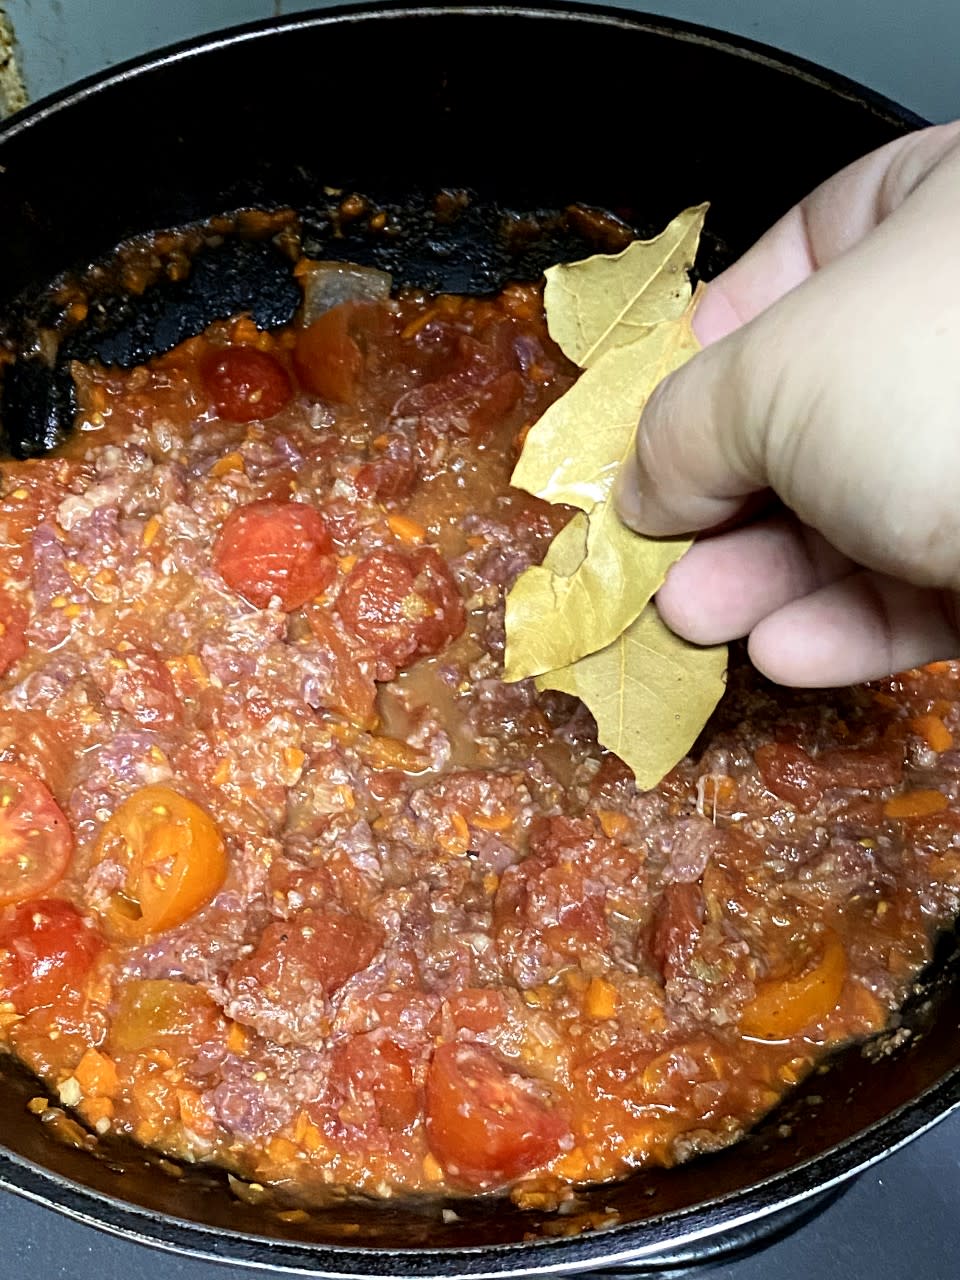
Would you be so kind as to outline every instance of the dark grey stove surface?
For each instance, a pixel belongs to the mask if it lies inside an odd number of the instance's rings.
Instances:
[[[819,1216],[793,1233],[745,1257],[660,1275],[722,1280],[878,1280],[956,1280],[960,1275],[960,1113],[863,1175]],[[115,1238],[9,1194],[0,1193],[0,1280],[222,1280],[229,1275],[239,1280],[282,1280],[279,1272],[230,1268],[220,1264],[172,1255]],[[604,1274],[624,1278],[628,1271]]]

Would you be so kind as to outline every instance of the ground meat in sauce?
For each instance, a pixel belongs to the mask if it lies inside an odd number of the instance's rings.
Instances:
[[[669,1164],[735,1140],[835,1045],[884,1028],[960,902],[960,670],[946,663],[829,697],[776,693],[739,669],[701,753],[682,762],[654,792],[639,793],[621,762],[598,747],[590,718],[572,699],[501,683],[504,592],[524,567],[539,561],[568,514],[508,488],[523,431],[571,383],[573,371],[547,337],[537,290],[514,287],[495,300],[418,297],[343,304],[300,328],[265,334],[240,317],[132,372],[77,367],[80,423],[60,457],[3,465],[0,495],[0,980],[2,1041],[89,1125],[321,1201],[333,1187],[375,1193],[548,1189],[617,1177],[646,1162]]]

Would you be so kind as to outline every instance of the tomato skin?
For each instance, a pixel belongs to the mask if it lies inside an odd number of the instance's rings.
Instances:
[[[773,743],[760,746],[754,754],[764,785],[776,795],[792,804],[800,813],[808,813],[814,809],[822,797],[822,781],[821,772],[816,762],[800,747],[787,743]]]
[[[74,843],[68,821],[46,786],[31,774],[15,765],[0,762],[0,906],[43,895],[61,879],[71,859]]]
[[[378,1126],[389,1131],[400,1131],[413,1123],[420,1111],[419,1092],[415,1085],[410,1055],[393,1040],[377,1031],[354,1036],[334,1047],[331,1057],[331,1079],[336,1082],[337,1091],[347,1099],[354,1098],[369,1111]]]
[[[401,413],[418,419],[423,430],[438,434],[456,433],[479,438],[496,426],[508,415],[522,394],[523,382],[516,368],[516,358],[505,330],[502,342],[495,331],[489,335],[490,341],[483,342],[469,335],[456,331],[441,339],[441,348],[447,347],[439,375],[404,395],[399,406]]]
[[[221,888],[227,872],[226,848],[216,826],[205,810],[166,786],[154,785],[142,788],[121,804],[102,830],[97,848],[97,859],[115,862],[125,869],[124,887],[109,898],[102,912],[112,933],[120,937],[134,939],[176,927],[207,905]]]
[[[318,397],[337,403],[351,404],[356,396],[357,385],[363,366],[363,354],[360,347],[349,331],[349,324],[360,304],[345,303],[330,309],[315,320],[298,334],[294,354],[294,361],[299,380],[306,389]]]
[[[760,746],[755,753],[755,759],[765,785],[778,796],[794,805],[801,813],[811,812],[821,800],[824,791],[832,787],[870,789],[899,784],[903,775],[902,752],[886,747],[851,747],[836,748],[813,758],[801,748],[791,743],[772,743]]]
[[[511,1181],[551,1161],[559,1153],[569,1132],[565,1118],[510,1078],[490,1051],[472,1045],[447,1043],[437,1048],[428,1073],[426,1107],[428,1144],[450,1180],[472,1189],[485,1189]]]
[[[27,610],[22,604],[12,600],[6,592],[0,591],[0,675],[4,674],[28,651],[24,633],[29,617]]]
[[[479,988],[466,988],[461,991],[453,993],[447,1001],[451,1018],[455,1026],[479,1033],[492,1031],[502,1024],[506,1017],[506,1005],[503,995],[498,990]]]
[[[417,658],[438,653],[464,630],[466,617],[463,601],[447,564],[433,548],[424,547],[408,553],[379,548],[366,556],[349,574],[337,600],[338,611],[349,629],[372,647],[381,663],[380,679],[387,679]]]
[[[324,519],[316,509],[306,504],[265,499],[247,504],[231,512],[223,524],[214,547],[214,565],[228,586],[257,608],[266,608],[274,597],[278,597],[284,610],[292,612],[323,592],[335,576],[332,539]]]
[[[878,747],[843,747],[823,752],[817,758],[817,764],[823,772],[825,787],[871,789],[900,784],[903,776],[902,750]]]
[[[360,645],[339,626],[329,611],[321,607],[308,605],[306,609],[307,619],[314,637],[325,649],[332,663],[333,672],[332,679],[333,691],[327,706],[361,729],[369,730],[375,727],[378,721],[376,710],[376,684],[369,669],[372,665]]]
[[[243,423],[272,417],[285,407],[293,396],[292,383],[285,369],[274,357],[254,347],[236,346],[212,354],[201,364],[201,376],[205,389],[219,416],[228,421]]]
[[[655,911],[649,947],[651,955],[664,978],[668,980],[680,972],[693,955],[701,935],[704,912],[704,900],[700,883],[672,883],[667,885]]]
[[[368,965],[381,945],[382,935],[377,927],[353,915],[307,909],[295,913],[288,920],[271,923],[263,932],[254,953],[233,967],[230,979],[239,985],[250,984],[283,992],[284,1004],[318,986],[328,996],[334,994],[355,974]]]
[[[22,903],[9,918],[0,922],[0,995],[13,1004],[16,1012],[22,1015],[53,1002],[68,984],[75,985],[82,981],[105,945],[99,933],[91,927],[70,903],[56,898]]]

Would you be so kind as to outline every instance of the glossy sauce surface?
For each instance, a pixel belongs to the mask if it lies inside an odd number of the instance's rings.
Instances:
[[[79,428],[60,457],[3,465],[0,495],[0,986],[3,1042],[98,1134],[115,1132],[317,1202],[343,1186],[375,1195],[510,1188],[520,1203],[553,1203],[578,1182],[614,1178],[645,1162],[672,1163],[735,1140],[833,1046],[886,1027],[960,894],[960,671],[946,663],[866,689],[792,698],[739,671],[702,748],[650,793],[639,793],[620,761],[598,748],[590,717],[572,700],[501,682],[504,592],[523,567],[539,561],[567,515],[508,487],[525,428],[571,383],[574,372],[547,337],[537,291],[515,287],[494,301],[419,297],[341,304],[300,327],[268,335],[240,317],[131,373],[78,367]]]

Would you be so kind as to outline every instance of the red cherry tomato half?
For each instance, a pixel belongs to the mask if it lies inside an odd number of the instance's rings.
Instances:
[[[258,608],[265,608],[273,597],[278,597],[284,610],[295,610],[322,593],[335,576],[332,539],[322,516],[314,508],[302,503],[261,500],[242,506],[227,517],[215,543],[214,564],[228,586]]]
[[[427,1133],[429,1146],[451,1180],[473,1189],[487,1188],[511,1181],[553,1160],[569,1131],[562,1114],[550,1108],[515,1078],[508,1075],[489,1051],[474,1045],[448,1043],[437,1048],[427,1078]]]
[[[219,416],[224,419],[240,423],[272,417],[286,406],[292,398],[293,389],[289,375],[276,359],[254,347],[239,346],[226,348],[208,358],[201,367],[201,376],[206,390]]]
[[[381,548],[373,551],[351,570],[337,601],[337,608],[349,629],[369,645],[383,664],[398,670],[417,658],[438,653],[464,630],[466,618],[462,597],[446,562],[433,548],[423,547],[409,554]],[[379,678],[390,678],[390,673],[381,672]]]
[[[72,855],[74,843],[67,819],[44,784],[28,772],[12,764],[0,763],[0,906],[23,901],[45,893],[63,876]]]
[[[25,1014],[36,1008],[51,1004],[67,985],[79,985],[104,946],[103,937],[66,901],[51,899],[27,902],[20,905],[9,919],[0,922],[0,997],[11,1002],[18,1013]]]

